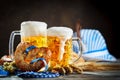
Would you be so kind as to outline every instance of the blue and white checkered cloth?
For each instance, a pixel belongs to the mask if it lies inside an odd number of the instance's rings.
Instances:
[[[85,49],[82,55],[84,58],[90,60],[88,59],[92,59],[95,60],[93,59],[97,60],[112,61],[116,61],[116,58],[111,54],[109,52],[107,48],[107,46],[104,38],[101,33],[97,30],[93,29],[82,29],[80,32],[83,44],[84,44]],[[77,54],[79,50],[78,42],[77,44],[77,42],[73,42],[73,52],[74,50]],[[73,36],[74,37],[76,37],[76,31]]]

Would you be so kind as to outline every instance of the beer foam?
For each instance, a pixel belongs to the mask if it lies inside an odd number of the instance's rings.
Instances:
[[[64,50],[65,43],[67,40],[68,39],[72,38],[73,32],[74,31],[70,28],[66,27],[51,27],[47,29],[47,35],[49,36],[53,36],[62,37],[61,41],[60,42],[60,46],[59,51],[58,60],[62,60],[63,56],[65,51]]]
[[[70,39],[73,34],[73,30],[71,28],[65,27],[51,27],[47,29],[47,35],[50,36],[54,36],[63,37],[69,39]]]
[[[42,36],[47,35],[47,24],[45,22],[35,21],[25,21],[21,23],[21,36],[33,36],[44,35]]]

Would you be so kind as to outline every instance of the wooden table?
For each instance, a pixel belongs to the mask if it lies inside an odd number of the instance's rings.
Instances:
[[[1,76],[0,80],[120,80],[120,67],[119,70],[114,70],[104,71],[100,71],[92,72],[94,71],[89,72],[87,71],[83,71],[83,73],[81,74],[77,74],[73,73],[75,74],[70,74],[62,76],[61,76],[54,78],[22,78],[12,75],[14,76],[2,77]],[[113,62],[115,63],[111,62],[109,64],[117,64],[120,65],[120,61],[116,61],[118,62]],[[108,62],[104,62],[104,64],[108,64],[109,63]]]
[[[93,72],[84,72],[81,74],[71,74],[62,76],[55,78],[20,78],[16,76],[12,76],[0,78],[0,80],[120,80],[120,70],[116,71],[107,71]]]

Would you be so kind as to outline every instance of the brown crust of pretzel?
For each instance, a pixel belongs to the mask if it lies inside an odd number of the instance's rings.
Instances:
[[[33,45],[31,44],[26,42],[23,42],[19,43],[16,49],[14,54],[16,55],[14,57],[16,65],[21,71],[37,71],[41,69],[41,68],[45,66],[43,62],[44,61],[38,61],[32,64],[26,62],[25,60],[27,59],[31,59],[31,60],[36,58],[41,57],[45,59],[48,64],[49,60],[50,62],[51,52],[47,47],[35,48],[29,51],[29,52],[26,56],[25,51],[27,47],[28,49],[28,47]],[[38,53],[43,53],[43,55],[41,56],[38,55]]]

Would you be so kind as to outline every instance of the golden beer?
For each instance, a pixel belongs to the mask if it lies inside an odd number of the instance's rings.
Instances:
[[[33,44],[31,45],[34,45],[38,47],[47,47],[47,37],[45,36],[43,36],[39,35],[41,36],[36,36],[24,37],[21,38],[21,42],[28,42]]]
[[[64,52],[62,60],[61,61],[59,57],[61,56],[60,51],[61,46],[60,48],[61,43],[60,45],[60,43],[61,39],[57,37],[54,37],[48,36],[48,46],[52,53],[51,62],[51,66],[58,66],[56,65],[64,66],[68,64],[70,59],[70,54],[72,51],[71,52],[72,45],[72,41],[71,43],[72,39],[67,40],[65,43],[64,48]]]
[[[70,28],[62,27],[52,27],[48,29],[47,34],[48,32],[47,42],[48,46],[52,53],[51,61],[50,65],[51,67],[58,66],[65,66],[69,64],[70,57],[72,50],[72,35],[73,33],[71,29]]]
[[[21,41],[24,42],[29,42],[38,47],[47,47],[47,24],[43,22],[33,21],[24,21],[26,22],[22,22],[21,25]]]

